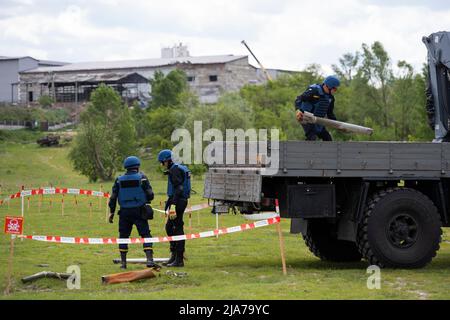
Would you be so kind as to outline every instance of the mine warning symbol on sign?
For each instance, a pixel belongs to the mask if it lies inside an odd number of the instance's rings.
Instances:
[[[23,228],[23,217],[19,217],[7,216],[5,218],[5,223],[4,232],[8,234],[22,234]]]

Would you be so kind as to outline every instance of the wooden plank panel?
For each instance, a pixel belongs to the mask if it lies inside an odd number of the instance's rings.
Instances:
[[[436,160],[409,159],[394,159],[392,162],[392,169],[395,170],[408,170],[412,171],[419,170],[427,170],[440,172],[441,168],[441,163],[440,159]]]

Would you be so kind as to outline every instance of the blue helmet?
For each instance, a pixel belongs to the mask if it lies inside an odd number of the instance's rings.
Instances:
[[[158,155],[158,161],[161,162],[169,160],[172,160],[172,151],[167,149],[163,149],[165,150],[161,150]]]
[[[328,87],[331,89],[331,88],[335,88],[339,87],[340,83],[339,79],[335,76],[329,76],[325,78],[324,83]]]
[[[123,165],[125,169],[136,167],[139,167],[141,163],[139,158],[135,156],[129,156],[131,157],[127,157],[124,162]]]

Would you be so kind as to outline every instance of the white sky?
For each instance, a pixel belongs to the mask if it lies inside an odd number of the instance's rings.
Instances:
[[[192,56],[228,54],[250,55],[240,41],[244,39],[265,67],[298,70],[312,63],[320,63],[326,70],[345,53],[358,51],[363,43],[371,44],[377,40],[382,42],[395,64],[399,60],[405,60],[414,65],[418,71],[425,60],[426,50],[421,40],[422,36],[438,31],[450,31],[450,0],[333,0],[308,1],[298,0],[151,0],[144,1],[118,0],[0,0],[0,55],[11,56],[29,55],[36,58],[72,62],[155,58],[159,58],[161,48],[181,42],[187,45]],[[256,65],[252,57],[249,62]]]

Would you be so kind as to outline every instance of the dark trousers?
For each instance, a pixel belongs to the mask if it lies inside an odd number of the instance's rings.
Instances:
[[[138,231],[139,235],[143,238],[151,238],[150,228],[147,220],[141,217],[141,212],[140,208],[125,208],[119,210],[119,234],[120,238],[129,238],[132,231],[133,225],[135,225]],[[119,244],[119,250],[122,252],[128,252],[128,244]],[[152,243],[144,243],[143,245],[144,251],[148,250],[152,250]]]
[[[172,236],[183,235],[184,231],[183,226],[184,226],[183,217],[188,202],[187,199],[180,199],[176,205],[175,203],[176,218],[173,220],[168,219],[165,227],[168,236]],[[185,240],[180,241],[170,241],[170,252],[177,252],[181,253],[185,251]]]
[[[324,126],[322,130],[323,131],[317,132],[314,124],[304,124],[306,125],[302,125],[305,133],[306,139],[308,141],[314,141],[318,138],[322,139],[324,141],[332,141],[332,138],[330,134],[326,129]]]

